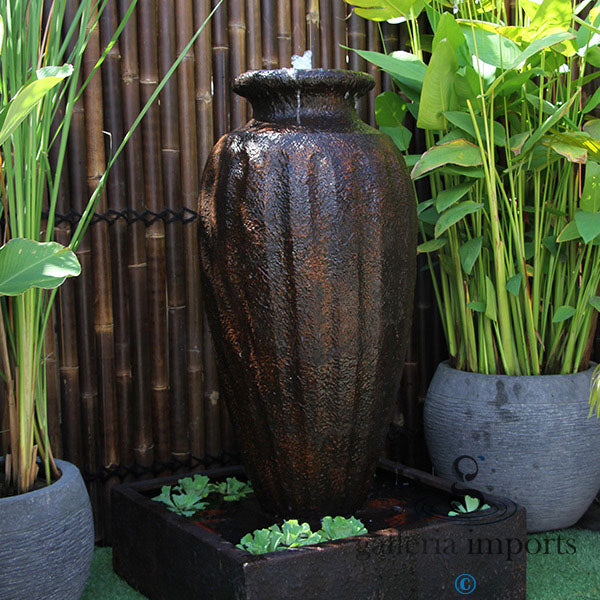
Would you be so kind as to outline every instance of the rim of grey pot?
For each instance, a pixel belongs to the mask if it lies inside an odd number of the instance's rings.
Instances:
[[[496,374],[493,373],[487,374],[462,370],[452,367],[449,360],[446,360],[439,363],[438,368],[441,367],[457,373],[460,373],[475,377],[490,377],[510,379],[514,377],[536,379],[541,378],[566,377],[591,373],[596,368],[597,363],[590,361],[589,366],[586,370],[568,373],[549,374],[531,375],[518,375]]]
[[[281,69],[248,71],[235,78],[233,84],[233,91],[239,95],[250,99],[273,92],[294,92],[298,90],[315,93],[326,93],[337,92],[341,94],[348,93],[356,98],[364,95],[374,88],[375,80],[371,75],[358,71],[350,71],[339,69],[301,69],[283,68]]]

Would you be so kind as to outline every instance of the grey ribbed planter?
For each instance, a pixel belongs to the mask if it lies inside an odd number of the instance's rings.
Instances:
[[[511,499],[527,509],[527,527],[530,532],[564,528],[576,523],[591,503],[600,488],[600,422],[594,417],[588,419],[588,399],[593,368],[581,373],[562,375],[522,376],[486,375],[455,370],[443,362],[437,369],[427,394],[424,413],[426,439],[437,476],[464,482],[459,473],[477,475],[467,482],[472,487]]]
[[[88,495],[79,470],[72,463],[56,460],[57,464],[62,473],[60,479],[51,485],[22,495],[0,499],[0,600],[78,600],[82,594],[90,569],[94,545],[94,536],[92,514]]]

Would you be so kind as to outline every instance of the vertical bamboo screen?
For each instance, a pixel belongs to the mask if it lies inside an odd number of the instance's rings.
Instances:
[[[202,168],[215,140],[231,129],[244,124],[250,113],[245,101],[231,93],[230,79],[247,69],[289,67],[292,54],[312,50],[314,67],[368,70],[376,79],[376,90],[359,102],[360,117],[373,124],[375,94],[392,88],[389,78],[340,46],[392,51],[403,45],[398,26],[372,24],[352,15],[343,0],[225,0],[141,124],[113,170],[96,212],[100,213],[78,249],[83,274],[62,286],[47,341],[50,423],[57,454],[78,464],[86,477],[95,511],[97,540],[108,541],[108,501],[110,488],[118,481],[189,468],[234,456],[235,444],[218,384],[210,334],[203,311],[198,267],[195,211]],[[139,0],[136,11],[100,71],[92,79],[75,111],[69,145],[68,167],[59,199],[59,212],[66,215],[80,212],[97,182],[111,148],[115,148],[168,68],[217,2],[213,0]],[[418,400],[444,350],[427,275],[419,275],[412,341],[394,423],[396,440],[388,449],[404,460],[418,463],[422,454],[419,430]],[[85,73],[90,71],[127,10],[131,0],[114,0],[107,5],[85,55]],[[67,218],[56,223],[56,238],[65,241],[73,223]],[[69,9],[75,12],[78,0],[68,0]]]

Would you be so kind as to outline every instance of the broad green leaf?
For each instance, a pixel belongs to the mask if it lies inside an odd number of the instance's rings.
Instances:
[[[437,239],[433,239],[423,243],[417,246],[417,253],[427,253],[436,251],[445,246],[447,242],[447,238],[441,238]]]
[[[435,237],[437,238],[443,234],[448,228],[455,224],[467,215],[472,214],[482,209],[484,205],[482,203],[478,203],[471,201],[465,201],[448,209],[448,210],[441,214],[435,226]]]
[[[485,316],[494,321],[498,320],[497,319],[497,314],[496,293],[494,285],[490,278],[486,274],[485,278],[486,290],[486,307]]]
[[[5,30],[4,26],[4,22],[1,16],[0,17],[0,54],[1,56],[2,50]]]
[[[589,300],[589,304],[598,311],[600,312],[600,297],[598,296],[591,296]]]
[[[448,40],[444,39],[439,42],[432,55],[425,76],[421,93],[417,124],[418,128],[438,130],[443,129],[446,125],[444,114],[445,111],[453,110],[458,107],[458,100],[454,88],[454,79],[459,66],[454,48]]]
[[[398,127],[402,126],[404,118],[406,114],[407,108],[406,102],[396,93],[389,91],[385,91],[377,96],[375,100],[375,115],[378,126],[391,127]]]
[[[572,14],[572,0],[544,0],[537,10],[534,18],[530,24],[529,30],[534,32],[534,39],[544,38],[551,34],[559,32],[568,32],[571,24]]]
[[[529,132],[523,132],[511,136],[509,142],[509,146],[511,150],[515,155],[519,155],[525,143],[529,136]]]
[[[552,255],[556,255],[558,251],[558,246],[556,237],[553,235],[549,235],[542,238],[542,244]]]
[[[470,21],[466,22],[461,22],[461,27],[472,55],[489,65],[496,67],[507,68],[515,62],[521,53],[519,46],[514,42],[495,31],[491,31],[485,27],[491,25],[488,23],[484,23],[477,21]]]
[[[537,110],[545,114],[550,115],[554,114],[557,109],[558,108],[544,98],[540,99],[540,97],[533,94],[527,93],[526,98]]]
[[[573,145],[558,141],[550,141],[546,144],[557,153],[563,156],[571,162],[579,164],[586,164],[588,159],[588,153],[586,149]]]
[[[502,79],[499,78],[499,83],[495,88],[493,85],[495,96],[500,97],[509,96],[518,91],[533,77],[536,77],[545,73],[541,68],[535,68],[533,69],[527,69],[523,71],[506,71]]]
[[[555,33],[546,37],[533,41],[526,49],[519,54],[512,64],[506,66],[506,68],[513,68],[517,67],[535,55],[555,45],[570,39],[574,39],[574,35],[567,32],[562,32],[560,33]]]
[[[74,71],[72,65],[65,65],[62,67],[47,67],[38,71],[38,79],[21,88],[14,98],[10,101],[2,127],[0,131],[0,145],[4,144],[14,131],[31,112],[51,89],[60,83]]]
[[[418,216],[418,219],[423,222],[431,225],[435,225],[439,218],[439,214],[433,206],[421,212]]]
[[[520,289],[522,282],[522,276],[519,272],[517,274],[509,278],[506,283],[506,290],[515,296],[518,297]]]
[[[68,276],[76,276],[80,274],[81,268],[76,255],[69,249],[55,242],[39,242],[29,239],[15,238],[0,248],[0,295],[18,295],[33,287],[45,289],[52,289],[61,285]]]
[[[552,319],[552,323],[558,323],[566,320],[572,317],[576,312],[575,307],[564,305],[557,308]]]
[[[405,87],[410,89],[420,94],[427,69],[427,65],[421,60],[413,54],[402,51],[396,51],[389,55],[371,51],[361,50],[346,48],[355,52],[362,58],[374,64],[390,75]]]
[[[585,171],[585,180],[580,202],[581,209],[585,211],[595,213],[600,211],[600,164],[591,161],[587,163]]]
[[[412,132],[404,126],[391,127],[381,126],[378,128],[384,133],[390,136],[398,148],[403,152],[407,150],[410,144],[412,137]]]
[[[477,133],[471,117],[468,113],[457,111],[448,111],[443,114],[450,122],[475,138],[477,137]],[[495,145],[506,146],[506,138],[504,129],[500,123],[493,121],[493,136]],[[487,140],[486,131],[486,121],[481,116],[475,116],[475,122],[480,135],[483,140]],[[489,129],[489,121],[487,125]]]
[[[580,234],[584,241],[586,243],[590,242],[600,234],[600,213],[596,212],[590,212],[583,210],[578,210],[575,215],[575,221]]]
[[[375,21],[393,21],[400,18],[404,19],[408,18],[412,19],[417,18],[424,7],[424,0],[346,0],[347,3],[355,7],[354,12],[358,15],[364,18]]]
[[[462,267],[466,274],[470,274],[475,263],[481,251],[483,239],[481,235],[480,237],[474,238],[461,245],[459,249],[459,255]]]
[[[600,141],[600,119],[593,119],[586,122],[583,126],[583,131],[589,135],[595,140]]]
[[[449,164],[439,169],[439,174],[451,175],[455,175],[483,179],[485,176],[483,169],[476,167],[466,167],[453,165]]]
[[[591,158],[596,161],[600,160],[600,142],[584,131],[556,131],[551,134],[541,139],[543,144],[552,148],[573,162],[585,163],[587,158]]]
[[[452,46],[456,54],[458,62],[462,66],[471,65],[470,55],[466,41],[460,26],[449,12],[444,12],[439,20],[432,43],[432,52],[434,52],[441,41],[447,40]]]
[[[429,200],[421,202],[417,205],[417,215],[419,215],[425,210],[430,207],[434,204],[434,200],[433,199],[429,199]]]
[[[581,236],[575,221],[571,221],[566,225],[560,233],[557,238],[558,243],[564,242],[571,241],[575,239],[579,239]]]
[[[457,140],[434,146],[422,155],[420,159],[415,165],[412,171],[411,175],[413,179],[417,179],[432,170],[448,164],[452,164],[467,167],[476,167],[482,164],[482,159],[479,147],[463,139]]]
[[[476,312],[483,313],[485,312],[485,308],[486,308],[484,303],[480,301],[471,301],[467,303],[467,307]]]
[[[443,190],[438,194],[435,200],[436,209],[441,213],[463,197],[473,186],[473,181]]]

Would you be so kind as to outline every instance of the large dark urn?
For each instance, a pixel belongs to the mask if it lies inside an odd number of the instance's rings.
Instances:
[[[367,93],[374,85],[372,77],[360,72],[284,69],[244,73],[234,81],[234,90],[251,101],[255,117],[245,126],[219,139],[204,170],[199,202],[201,259],[206,308],[215,344],[221,383],[245,467],[264,510],[281,515],[348,515],[363,503],[384,441],[400,381],[411,318],[416,256],[416,203],[404,160],[390,138],[362,122],[354,109],[355,98]]]

